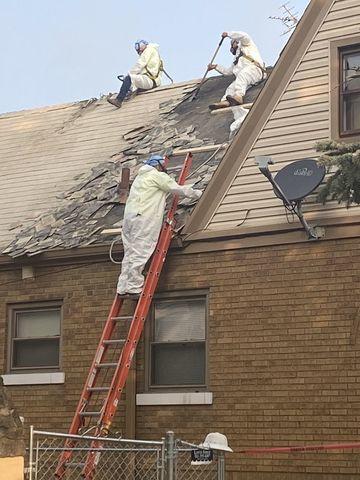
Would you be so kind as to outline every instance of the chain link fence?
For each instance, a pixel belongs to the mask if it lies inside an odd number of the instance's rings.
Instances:
[[[223,453],[215,450],[211,451],[211,459],[210,461],[202,459],[196,461],[192,460],[194,451],[199,451],[197,446],[180,440],[175,441],[174,457],[175,456],[174,480],[225,480],[225,458]],[[201,449],[199,453],[203,453]]]
[[[56,479],[55,475],[61,454],[69,451],[69,446],[65,446],[66,441],[72,441],[71,456],[61,480],[83,480],[83,471],[89,453],[95,453],[97,464],[93,480],[225,480],[225,465],[223,452],[211,451],[211,461],[193,461],[193,452],[197,450],[198,446],[179,440],[175,441],[173,432],[168,432],[165,438],[160,441],[145,441],[109,438],[102,438],[100,447],[95,448],[93,442],[100,442],[97,437],[69,435],[50,432],[38,431],[31,428],[30,436],[29,463],[26,478],[30,480],[43,480]]]

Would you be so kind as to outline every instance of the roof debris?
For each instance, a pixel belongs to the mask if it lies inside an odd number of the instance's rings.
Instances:
[[[160,120],[152,126],[146,125],[127,132],[123,138],[130,143],[109,159],[92,168],[90,172],[77,177],[75,186],[59,196],[59,203],[58,207],[37,216],[31,224],[22,228],[11,243],[3,252],[13,257],[32,256],[53,249],[70,249],[98,243],[104,244],[111,241],[111,237],[104,237],[101,233],[104,228],[121,228],[124,205],[119,203],[118,185],[120,181],[122,167],[130,167],[130,182],[134,179],[142,163],[152,153],[166,154],[170,156],[174,149],[189,149],[197,147],[224,143],[228,141],[229,128],[232,118],[227,116],[213,116],[209,114],[208,105],[213,101],[232,79],[228,77],[213,77],[206,82],[195,102],[188,101],[191,91],[179,101],[166,101],[161,106]],[[224,149],[214,153],[205,153],[195,154],[192,169],[194,173],[188,181],[198,189],[205,190],[224,153]],[[189,199],[183,199],[179,204],[177,215],[178,221],[178,229],[183,226],[195,202]],[[262,85],[250,89],[245,101],[252,101],[260,92]],[[183,157],[172,157],[171,167],[181,166]]]

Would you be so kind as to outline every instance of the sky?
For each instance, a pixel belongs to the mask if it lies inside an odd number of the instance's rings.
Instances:
[[[137,56],[133,46],[136,39],[143,38],[160,45],[160,50],[166,69],[176,82],[202,77],[219,41],[222,31],[241,30],[251,34],[267,65],[273,65],[290,35],[282,35],[285,29],[281,22],[267,17],[280,15],[280,6],[285,0],[139,0],[135,1],[111,0],[0,0],[0,52],[1,64],[0,87],[0,113],[75,101],[91,98],[117,91],[120,85],[116,76],[127,72],[136,61]],[[228,46],[225,41],[215,62],[227,65],[232,62]],[[310,0],[291,0],[290,4],[300,17]]]

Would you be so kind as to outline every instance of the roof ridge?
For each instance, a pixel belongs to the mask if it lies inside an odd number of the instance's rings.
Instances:
[[[110,92],[107,94],[103,94],[98,98],[96,97],[68,102],[38,107],[13,111],[0,113],[0,120],[7,118],[15,118],[21,116],[25,114],[38,113],[43,113],[49,111],[53,111],[65,109],[70,107],[79,106],[79,104],[84,103],[85,105],[90,102],[102,101],[110,95],[117,93],[115,92]],[[147,91],[143,92],[138,95],[151,94],[161,91],[178,88],[182,88],[187,85],[191,87],[199,83],[200,79],[194,79],[192,80],[179,82],[168,85],[163,85],[154,89]]]

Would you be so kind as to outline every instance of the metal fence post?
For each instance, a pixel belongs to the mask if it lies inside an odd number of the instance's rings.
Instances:
[[[166,438],[165,442],[166,446],[166,462],[167,480],[177,480],[175,479],[174,478],[174,442],[175,444],[174,437],[174,432],[170,431],[169,430],[166,434]]]
[[[32,480],[33,464],[33,432],[34,428],[31,424],[30,428],[30,432],[29,451],[29,480]]]
[[[218,480],[225,480],[225,456],[223,452],[219,451],[218,454]]]
[[[161,461],[160,459],[161,465],[160,476],[160,480],[165,480],[165,454],[166,450],[165,437],[162,437],[161,456]]]

